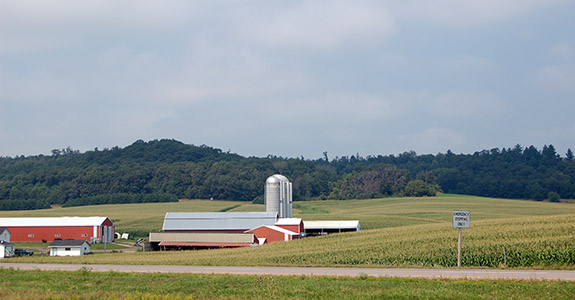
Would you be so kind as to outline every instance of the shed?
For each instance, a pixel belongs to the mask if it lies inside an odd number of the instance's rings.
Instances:
[[[11,239],[11,232],[6,228],[0,228],[0,241],[8,242],[9,243]]]
[[[88,241],[84,240],[54,240],[49,246],[50,252],[50,256],[81,256],[85,254],[89,254],[91,245]]]
[[[11,240],[14,242],[32,242],[51,241],[59,239],[66,240],[66,239],[85,240],[93,243],[106,242],[114,242],[114,224],[106,217],[28,217],[26,218],[0,218],[0,227],[4,227],[9,229],[11,233]]]
[[[264,225],[274,225],[278,218],[277,212],[168,212],[165,217],[162,230],[168,232],[237,232],[241,233],[253,228]]]
[[[0,259],[7,257],[13,257],[14,255],[14,244],[1,240],[0,241]]]
[[[260,226],[256,228],[246,231],[246,233],[254,233],[258,239],[258,240],[263,241],[259,244],[263,244],[264,242],[289,241],[300,237],[300,234],[291,231],[275,225],[269,226]]]
[[[360,231],[361,229],[360,221],[356,220],[347,220],[343,221],[304,221],[304,227],[306,235],[320,235],[332,233],[348,232],[353,231]]]

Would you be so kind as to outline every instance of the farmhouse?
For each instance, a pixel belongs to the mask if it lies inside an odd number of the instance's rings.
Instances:
[[[50,252],[50,256],[81,256],[85,254],[90,254],[90,246],[91,246],[89,242],[85,240],[54,240],[49,246]]]
[[[53,241],[58,239],[67,240],[65,239],[85,240],[92,243],[109,242],[114,242],[114,224],[106,217],[48,217],[44,218],[0,218],[0,227],[4,227],[10,230],[12,242],[32,242]]]

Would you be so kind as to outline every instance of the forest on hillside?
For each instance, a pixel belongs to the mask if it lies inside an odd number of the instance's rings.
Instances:
[[[329,158],[326,151],[323,158],[312,160],[271,156],[262,158],[242,156],[207,146],[188,145],[175,140],[155,140],[147,142],[139,140],[124,148],[98,149],[81,153],[70,148],[52,150],[52,155],[0,157],[0,210],[24,210],[48,208],[52,205],[74,206],[100,204],[146,202],[169,202],[184,198],[249,201],[263,203],[264,184],[267,177],[277,173],[285,175],[293,184],[293,201],[320,199],[356,199],[395,196],[433,196],[438,192],[505,198],[543,200],[575,199],[575,162],[573,152],[569,148],[564,156],[559,155],[552,145],[546,145],[540,150],[533,146],[483,150],[470,154],[455,154],[450,151],[433,155],[418,155],[413,151],[395,155],[362,157],[357,155]]]

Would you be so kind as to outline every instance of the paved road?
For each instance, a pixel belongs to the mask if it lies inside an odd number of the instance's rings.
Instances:
[[[215,266],[174,266],[152,265],[89,265],[67,264],[40,264],[10,263],[0,262],[0,268],[11,268],[25,270],[50,270],[77,271],[84,267],[96,272],[105,272],[109,271],[122,272],[155,273],[179,273],[202,274],[225,274],[244,275],[297,276],[301,275],[310,276],[334,276],[355,277],[359,276],[386,277],[414,278],[481,279],[487,279],[494,280],[498,279],[515,280],[552,280],[575,281],[575,271],[569,270],[505,270],[483,269],[427,269],[405,268],[332,268],[306,267],[237,267]]]

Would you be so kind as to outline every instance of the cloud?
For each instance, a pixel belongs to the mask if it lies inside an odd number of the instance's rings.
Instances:
[[[373,43],[375,41],[385,40],[395,33],[396,27],[393,18],[382,4],[377,1],[363,1],[359,2],[339,1],[296,1],[290,2],[286,5],[273,7],[264,14],[259,14],[255,18],[246,16],[242,18],[242,23],[238,24],[242,31],[241,35],[248,39],[269,47],[277,48],[287,47],[291,49],[317,49],[334,51],[334,49],[348,44],[352,45]]]
[[[438,68],[441,68],[446,71],[454,73],[458,76],[465,74],[476,74],[480,73],[482,75],[489,74],[493,74],[499,71],[500,67],[491,59],[482,57],[478,57],[466,54],[460,54],[458,55],[441,58],[435,61]]]
[[[533,143],[537,142],[536,143],[541,145],[552,144],[559,148],[556,149],[562,149],[566,150],[568,147],[575,151],[575,144],[572,142],[575,141],[575,122],[561,126],[557,126],[545,128],[539,128],[531,130],[526,133],[527,139]]]
[[[540,69],[530,76],[529,81],[534,82],[538,86],[543,89],[555,92],[571,92],[575,91],[575,63],[567,63],[565,64],[559,64],[547,66]]]
[[[432,23],[447,26],[477,26],[502,21],[536,11],[540,9],[555,5],[553,4],[564,2],[564,0],[509,0],[505,1],[495,0],[415,0],[407,3],[403,3],[397,8],[400,14],[410,19],[414,19],[425,20]]]
[[[419,132],[409,134],[399,135],[396,138],[398,143],[402,145],[407,152],[408,149],[412,150],[424,148],[421,145],[425,145],[424,149],[430,153],[446,152],[446,147],[457,148],[462,146],[466,143],[466,139],[465,135],[454,130],[446,128],[429,128]]]
[[[481,91],[457,90],[453,90],[441,94],[431,98],[427,106],[432,114],[439,116],[443,116],[467,118],[482,118],[488,116],[499,115],[505,112],[506,108],[504,102],[499,97],[492,93]]]
[[[552,46],[547,52],[549,56],[563,61],[567,61],[575,59],[575,48],[573,45],[566,42],[562,42]]]

